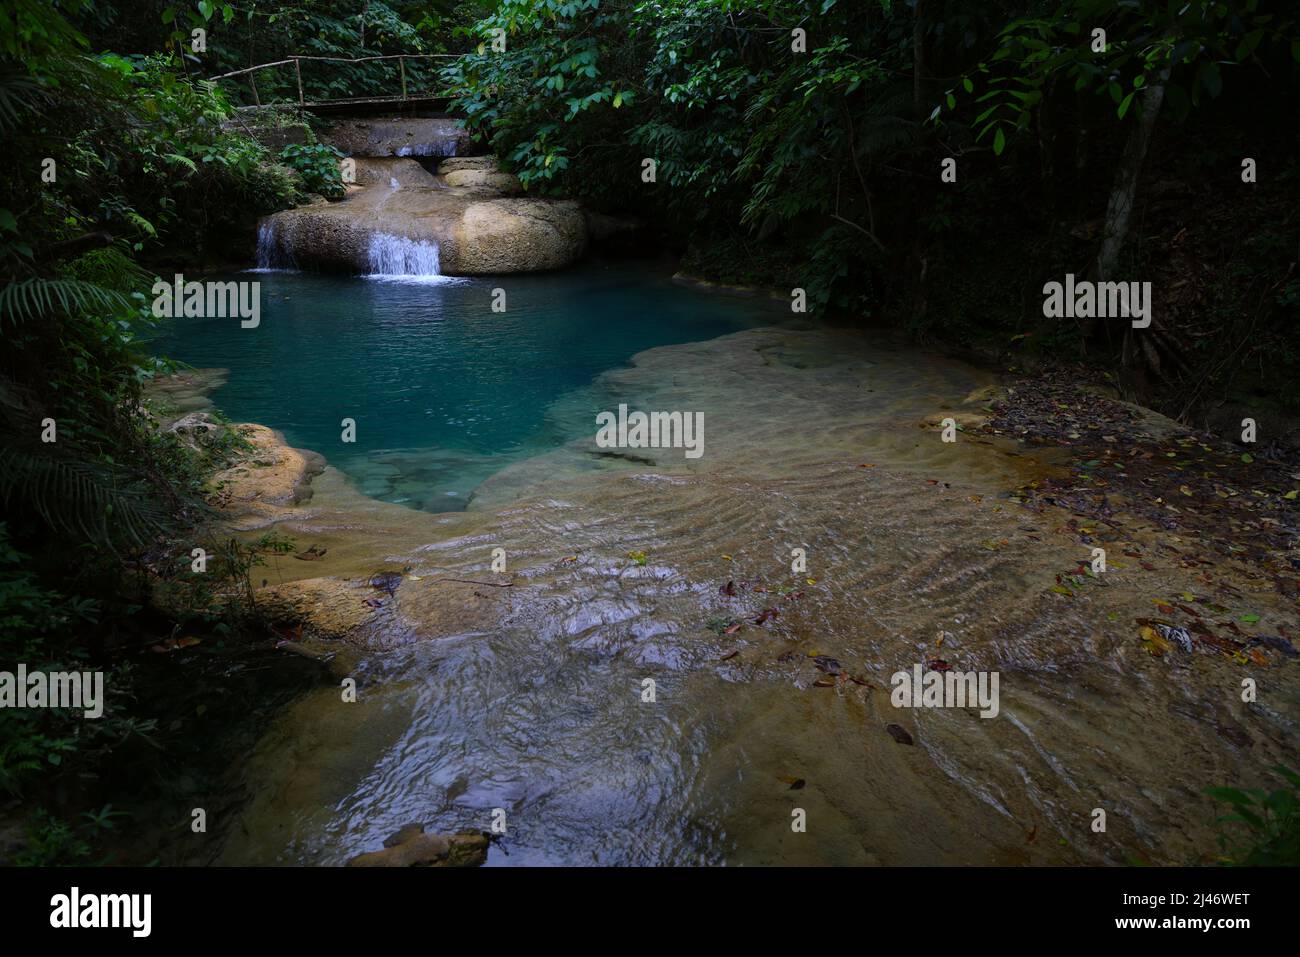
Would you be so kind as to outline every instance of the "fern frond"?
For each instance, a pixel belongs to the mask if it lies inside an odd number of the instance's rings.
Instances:
[[[0,321],[24,322],[57,311],[69,314],[95,307],[107,308],[117,310],[130,308],[130,302],[125,296],[94,283],[80,280],[33,277],[17,282],[11,282],[0,290]]]
[[[0,132],[7,133],[18,126],[24,115],[46,105],[52,101],[51,95],[39,81],[24,73],[6,72],[0,75]]]
[[[103,463],[73,459],[50,446],[49,451],[35,452],[8,446],[0,451],[0,501],[8,508],[25,508],[35,513],[47,527],[83,541],[111,547],[115,539],[132,546],[144,545],[168,527],[169,515],[146,484],[123,470]]]

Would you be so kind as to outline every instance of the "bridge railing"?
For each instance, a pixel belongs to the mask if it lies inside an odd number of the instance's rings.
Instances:
[[[297,92],[297,105],[300,110],[329,105],[395,104],[435,98],[436,94],[431,92],[413,97],[409,95],[406,60],[452,60],[460,57],[456,54],[389,54],[354,58],[321,56],[304,56],[296,55],[230,72],[210,78],[215,82],[242,76],[248,77],[253,104],[239,109],[253,110],[292,105],[283,103],[262,103],[255,77],[260,71],[293,65]],[[400,91],[390,95],[369,94],[355,98],[338,98],[308,101],[305,94],[302,75],[302,63],[314,61],[351,64],[397,60]]]

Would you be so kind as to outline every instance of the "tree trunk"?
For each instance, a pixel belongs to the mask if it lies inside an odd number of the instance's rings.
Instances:
[[[1155,80],[1141,90],[1141,113],[1136,119],[1126,145],[1107,206],[1102,241],[1095,265],[1098,281],[1109,281],[1117,267],[1120,253],[1128,231],[1141,169],[1149,147],[1152,132],[1163,100],[1165,88],[1170,72],[1170,66],[1166,65]]]
[[[913,50],[914,67],[913,76],[913,87],[914,111],[917,118],[924,118],[924,106],[922,94],[922,81],[924,69],[924,39],[923,0],[916,0],[914,11]]]
[[[1108,203],[1103,230],[1102,241],[1095,264],[1096,280],[1103,282],[1111,280],[1118,266],[1120,254],[1128,232],[1139,178],[1171,70],[1171,64],[1167,64],[1153,81],[1141,90],[1141,114],[1136,118],[1125,148]],[[1156,347],[1157,329],[1153,326],[1144,331],[1145,335],[1138,337],[1131,325],[1126,324],[1121,347],[1121,366],[1127,373],[1129,391],[1139,398],[1144,398],[1152,391],[1148,372],[1157,376],[1161,374],[1159,354]]]
[[[913,191],[910,199],[912,227],[912,257],[914,282],[911,309],[918,328],[923,328],[927,306],[925,285],[928,271],[928,261],[924,248],[925,238],[919,224],[920,201],[917,192]],[[925,69],[924,45],[925,33],[923,8],[924,0],[915,0],[913,34],[913,102],[914,114],[918,122],[925,119],[925,106],[923,98],[923,77]]]

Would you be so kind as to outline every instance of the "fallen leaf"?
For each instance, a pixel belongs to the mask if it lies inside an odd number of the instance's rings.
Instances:
[[[1245,731],[1238,727],[1223,725],[1221,724],[1216,726],[1216,732],[1222,737],[1241,748],[1249,748],[1253,747],[1253,741]]]
[[[1142,626],[1139,631],[1141,640],[1147,644],[1149,653],[1156,657],[1161,657],[1166,653],[1172,650],[1172,645],[1167,641],[1154,629],[1148,626]]]

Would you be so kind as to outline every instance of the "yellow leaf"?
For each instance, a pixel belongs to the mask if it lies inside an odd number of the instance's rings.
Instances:
[[[1147,644],[1149,653],[1156,657],[1161,657],[1165,653],[1171,650],[1172,646],[1156,631],[1148,626],[1141,626],[1139,633],[1142,641]]]

